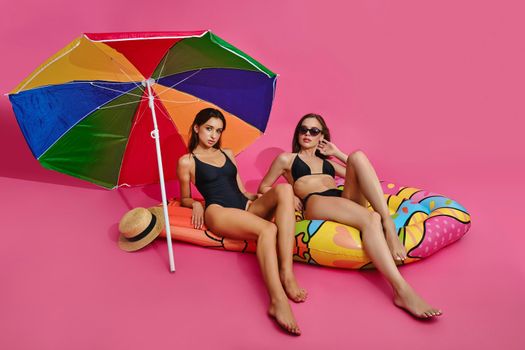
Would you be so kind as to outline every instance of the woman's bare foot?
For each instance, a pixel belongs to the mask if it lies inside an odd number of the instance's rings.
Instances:
[[[404,245],[400,241],[398,237],[394,222],[389,215],[388,218],[382,220],[382,224],[385,235],[386,240],[390,251],[395,261],[402,261],[406,259],[407,255],[406,249]]]
[[[404,309],[414,316],[418,318],[426,319],[431,318],[442,315],[442,311],[431,306],[424,300],[407,284],[403,287],[398,289],[399,290],[394,290],[394,304],[399,307]]]
[[[281,282],[284,288],[287,295],[292,301],[297,302],[303,302],[307,299],[307,294],[306,290],[302,288],[298,285],[294,275],[292,272],[286,273],[281,271],[280,276]]]
[[[294,317],[293,313],[287,299],[282,300],[278,300],[272,301],[268,310],[268,314],[275,319],[280,327],[284,330],[293,335],[301,335],[301,332]]]

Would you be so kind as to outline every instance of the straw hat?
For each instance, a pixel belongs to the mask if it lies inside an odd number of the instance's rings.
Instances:
[[[139,207],[131,210],[124,215],[120,221],[119,226],[120,234],[118,244],[120,248],[126,251],[135,251],[144,247],[153,241],[160,233],[164,227],[164,222],[163,211],[161,207],[152,207],[147,209],[145,208]]]

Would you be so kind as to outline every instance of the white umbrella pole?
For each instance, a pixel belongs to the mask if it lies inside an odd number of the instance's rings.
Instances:
[[[146,84],[148,91],[149,106],[151,110],[154,125],[154,129],[151,133],[151,135],[155,140],[159,172],[161,191],[162,195],[163,209],[165,221],[165,227],[168,250],[169,255],[170,271],[173,272],[175,271],[175,266],[174,261],[170,227],[169,218],[167,207],[167,202],[163,171],[161,152],[159,136],[159,133],[154,105],[154,97],[151,91],[151,87],[152,79],[146,80]]]

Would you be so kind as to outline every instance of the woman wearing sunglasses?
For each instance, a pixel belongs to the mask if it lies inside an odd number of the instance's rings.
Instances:
[[[211,231],[224,237],[240,240],[257,240],[256,253],[265,283],[271,300],[268,312],[282,328],[294,335],[301,335],[288,301],[287,296],[295,302],[303,302],[306,298],[306,292],[298,286],[292,270],[295,216],[293,201],[293,192],[291,186],[286,184],[273,188],[262,195],[247,193],[238,174],[233,153],[229,150],[220,148],[221,136],[226,127],[226,120],[218,109],[208,108],[200,111],[196,116],[190,129],[189,153],[179,159],[177,174],[180,182],[181,204],[192,209],[192,222],[195,228],[201,228],[204,222]],[[194,184],[205,199],[205,209],[199,201],[192,199],[191,194],[190,181]],[[271,220],[275,214],[275,225]]]
[[[294,187],[296,210],[303,210],[304,219],[318,219],[334,221],[355,227],[361,231],[364,249],[376,268],[383,274],[393,288],[395,305],[404,309],[419,318],[429,318],[441,315],[441,311],[431,306],[418,295],[404,279],[397,268],[394,260],[401,261],[406,258],[406,251],[398,238],[394,224],[390,216],[381,186],[374,169],[362,151],[354,152],[348,156],[339,150],[330,140],[330,132],[323,118],[316,114],[307,114],[300,120],[295,129],[292,144],[293,153],[283,153],[275,159],[260,185],[259,192],[264,193],[272,189],[274,182],[282,175]],[[336,189],[335,174],[345,179],[344,190]],[[336,157],[345,166],[327,158]],[[369,211],[366,206],[369,201],[375,211]]]

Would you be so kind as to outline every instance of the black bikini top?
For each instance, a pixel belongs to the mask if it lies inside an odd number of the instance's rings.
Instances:
[[[312,173],[310,167],[297,155],[292,163],[291,172],[294,182],[300,178],[304,176],[325,174],[330,176],[335,177],[335,170],[332,164],[325,159],[323,159],[322,173]]]

